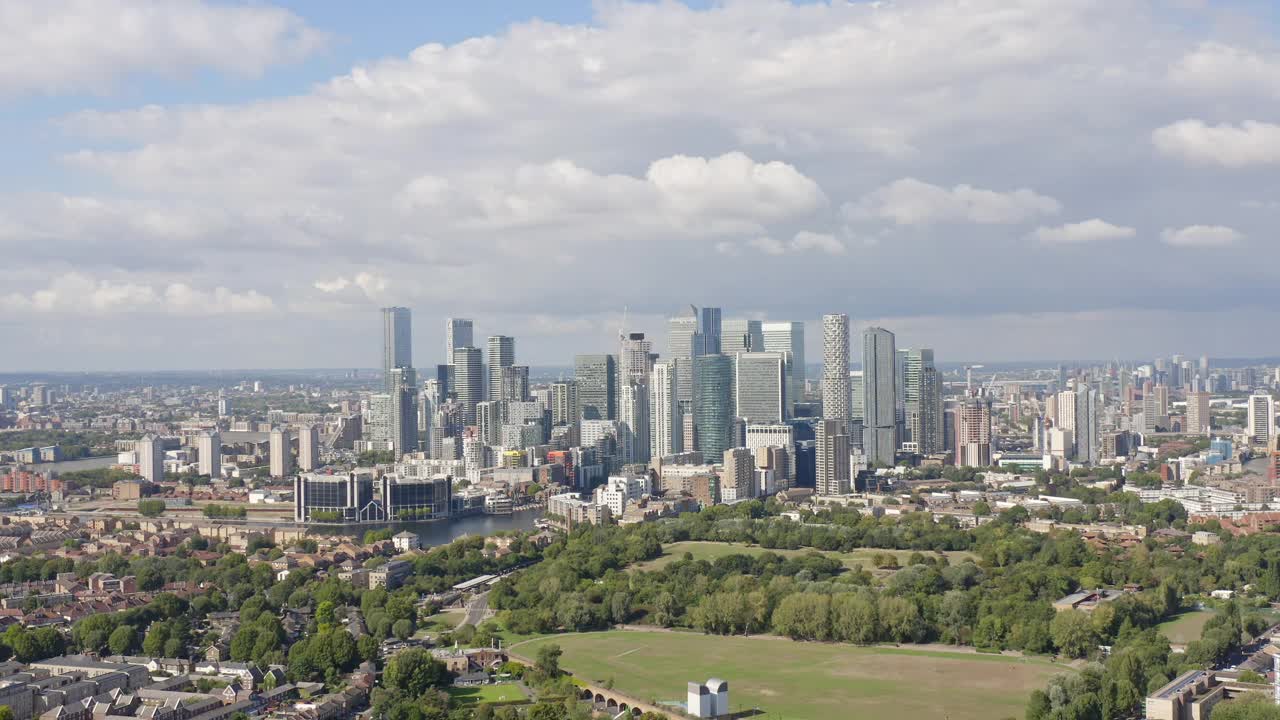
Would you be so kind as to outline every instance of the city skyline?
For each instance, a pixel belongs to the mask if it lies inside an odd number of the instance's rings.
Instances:
[[[446,313],[466,314],[481,333],[521,337],[521,362],[541,365],[608,348],[620,318],[658,343],[679,298],[723,309],[724,318],[804,319],[810,358],[821,314],[847,312],[855,334],[868,325],[891,328],[903,347],[928,346],[947,359],[1026,360],[1136,358],[1194,348],[1217,357],[1261,357],[1278,352],[1264,333],[1275,279],[1261,262],[1276,215],[1279,95],[1264,90],[1280,66],[1274,6],[1243,1],[1148,7],[1148,3],[908,0],[896,3],[669,2],[377,6],[361,13],[334,3],[181,3],[123,22],[142,0],[70,6],[45,2],[6,30],[18,64],[0,80],[6,168],[0,171],[0,242],[10,271],[0,292],[0,329],[13,338],[0,370],[362,367],[379,338],[366,317],[381,306],[408,306],[418,317],[417,357],[438,357]],[[183,37],[195,26],[207,44],[130,41],[132,37]],[[46,36],[37,28],[57,23],[103,32]],[[990,46],[991,37],[1019,38],[1008,46]],[[691,52],[673,57],[668,41]],[[129,54],[105,38],[124,38]]]

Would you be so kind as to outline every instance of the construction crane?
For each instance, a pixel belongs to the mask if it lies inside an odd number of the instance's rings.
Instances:
[[[985,365],[979,364],[963,366],[966,374],[966,395],[971,394],[973,383],[972,371],[975,369],[981,369],[985,367]]]

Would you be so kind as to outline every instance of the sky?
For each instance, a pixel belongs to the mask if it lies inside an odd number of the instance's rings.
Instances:
[[[1244,0],[969,0],[620,2],[470,0],[466,3],[182,0],[0,0],[0,371],[332,367],[373,367],[380,363],[380,306],[402,305],[413,309],[416,365],[442,363],[444,318],[472,317],[478,335],[514,335],[519,363],[566,366],[577,353],[614,351],[619,328],[648,333],[665,352],[665,319],[692,304],[723,307],[724,316],[808,321],[808,358],[820,359],[822,314],[847,312],[856,328],[877,324],[897,333],[899,347],[934,347],[940,361],[1132,359],[1175,353],[1235,358],[1275,355],[1275,228],[1280,217],[1280,46],[1275,5]]]

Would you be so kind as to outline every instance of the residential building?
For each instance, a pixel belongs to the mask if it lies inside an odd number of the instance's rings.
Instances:
[[[903,351],[903,375],[901,383],[906,435],[904,442],[913,442],[916,453],[926,456],[943,452],[942,419],[942,399],[941,384],[934,361],[934,352],[930,349],[908,349]]]
[[[647,378],[623,377],[619,397],[619,450],[624,463],[646,463],[650,460],[651,446],[651,413],[649,407],[650,395]]]
[[[474,346],[473,322],[469,319],[453,318],[446,319],[445,337],[446,363],[450,365],[455,363],[455,352],[459,349]]]
[[[822,387],[822,418],[846,422],[850,421],[849,353],[849,317],[844,314],[829,314],[823,316],[823,347],[824,351]]]
[[[753,498],[757,495],[755,488],[755,458],[753,452],[746,448],[733,448],[723,451],[723,469],[721,473],[721,479],[720,490],[723,501],[728,502]]]
[[[503,398],[502,386],[503,370],[513,366],[515,359],[515,339],[509,336],[498,335],[487,337],[488,358],[488,400],[499,400]]]
[[[484,370],[482,359],[482,351],[478,348],[469,346],[455,348],[454,354],[453,371],[454,394],[462,409],[463,425],[474,425],[476,420],[476,405],[485,399]]]
[[[617,418],[617,382],[616,361],[612,354],[591,354],[575,356],[575,378],[581,420],[611,420]]]
[[[678,399],[676,363],[668,360],[654,363],[649,387],[650,431],[651,458],[661,458],[681,451],[683,437]]]
[[[1186,423],[1184,427],[1184,433],[1200,435],[1210,435],[1212,431],[1211,414],[1211,392],[1189,392],[1186,396],[1187,401],[1186,410]]]
[[[821,496],[849,494],[851,487],[850,445],[848,433],[848,424],[845,420],[824,419],[818,422],[816,435],[815,450],[816,469],[815,474],[815,485],[816,493]]]
[[[1276,432],[1275,409],[1275,403],[1271,395],[1265,391],[1257,391],[1248,398],[1246,431],[1251,442],[1256,445],[1267,445]]]
[[[282,428],[273,428],[269,435],[269,467],[270,475],[275,478],[282,478],[291,475],[293,471],[292,438],[289,432]]]
[[[885,329],[874,326],[865,330],[863,335],[864,423],[863,449],[869,463],[874,466],[892,466],[895,460],[897,415],[896,388],[896,352],[894,334]]]
[[[196,448],[197,454],[197,470],[199,474],[215,478],[221,477],[221,440],[219,432],[215,429],[203,431],[197,436]]]
[[[147,481],[155,483],[161,482],[164,477],[164,445],[162,439],[156,435],[146,434],[134,444],[139,468],[138,474]]]
[[[315,470],[321,465],[320,454],[320,430],[317,424],[307,424],[302,427],[298,434],[298,466],[300,471],[307,472]]]
[[[390,372],[394,368],[412,368],[411,314],[409,308],[399,307],[386,307],[382,309],[383,331],[383,375],[386,388],[389,393],[392,386]]]
[[[620,338],[620,350],[618,358],[619,389],[629,381],[647,382],[653,362],[652,343],[646,339],[644,333],[631,333]]]
[[[970,397],[964,399],[958,408],[956,449],[956,464],[960,466],[987,467],[991,465],[992,428],[991,423],[991,399],[984,397]]]

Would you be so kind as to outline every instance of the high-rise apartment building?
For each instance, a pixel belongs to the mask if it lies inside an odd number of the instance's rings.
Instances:
[[[636,381],[643,382],[647,381],[653,361],[652,343],[646,339],[644,333],[631,333],[620,338],[620,352],[618,358],[619,380],[619,388],[627,382]]]
[[[529,366],[514,365],[500,368],[499,387],[499,395],[496,399],[505,402],[524,402],[530,397],[529,384]]]
[[[307,472],[314,471],[321,465],[320,456],[320,434],[319,427],[314,424],[307,424],[301,428],[298,434],[298,467],[300,471]]]
[[[655,363],[652,370],[650,385],[650,415],[651,458],[661,458],[681,451],[683,444],[682,417],[679,411],[677,389],[676,368],[674,362],[668,360]]]
[[[694,359],[694,382],[693,425],[698,448],[708,457],[720,457],[725,450],[732,448],[734,408],[733,377],[733,359],[725,355],[716,354],[700,356]]]
[[[849,317],[844,314],[828,314],[823,317],[823,341],[822,418],[848,422],[850,418],[849,353]]]
[[[753,452],[746,448],[732,448],[724,451],[720,487],[722,500],[728,502],[753,498],[757,496],[755,481],[755,460]]]
[[[454,392],[457,402],[462,406],[462,417],[464,425],[475,425],[476,404],[485,400],[484,371],[481,349],[469,346],[455,348],[453,359],[453,372]]]
[[[147,481],[157,483],[163,481],[165,451],[162,439],[156,435],[148,434],[135,442],[135,452],[137,456],[139,470],[138,474]]]
[[[381,309],[383,324],[383,376],[386,387],[390,389],[390,371],[394,368],[412,368],[412,348],[411,315],[409,308],[399,307],[387,307]]]
[[[293,473],[293,461],[291,435],[285,428],[273,428],[269,435],[269,452],[270,458],[269,467],[270,475],[276,478],[287,477]]]
[[[767,352],[740,352],[734,355],[735,377],[735,415],[750,423],[768,424],[779,423],[787,419],[789,406],[786,391],[785,357],[783,353]]]
[[[895,460],[897,407],[896,398],[896,352],[894,334],[885,329],[871,326],[865,330],[863,336],[864,430],[863,449],[870,465],[892,466]]]
[[[617,418],[617,394],[616,385],[617,381],[616,362],[612,354],[590,354],[575,356],[575,378],[581,418],[587,420],[611,420]]]
[[[1246,430],[1252,443],[1256,445],[1267,445],[1276,433],[1275,410],[1274,400],[1270,394],[1264,391],[1259,391],[1248,397],[1247,414],[1247,426]]]
[[[619,451],[625,464],[646,463],[650,460],[651,446],[651,415],[649,406],[650,396],[647,380],[629,379],[622,382],[619,389]]]
[[[850,383],[850,410],[851,422],[861,426],[865,421],[865,399],[864,374],[862,370],[849,371]]]
[[[984,397],[969,397],[962,401],[957,410],[956,428],[957,436],[956,443],[956,464],[960,466],[985,467],[992,465],[991,454],[992,433],[991,420],[991,399]]]
[[[1187,396],[1186,425],[1184,431],[1190,434],[1211,435],[1211,394],[1207,392],[1189,392]]]
[[[550,389],[551,395],[551,422],[553,426],[562,426],[576,423],[580,416],[577,394],[577,386],[575,381],[562,381],[551,383]]]
[[[488,400],[502,400],[502,379],[504,369],[513,366],[515,361],[515,338],[508,336],[497,335],[488,337],[487,341],[488,359]]]
[[[847,421],[824,418],[817,423],[815,443],[815,459],[816,463],[815,482],[816,493],[821,496],[840,495],[849,493],[851,489],[850,464],[850,447]]]
[[[445,337],[446,363],[451,365],[455,363],[455,352],[459,349],[467,347],[474,347],[473,320],[457,318],[449,318],[446,320]]]
[[[495,401],[483,401],[476,404],[476,427],[478,436],[486,446],[500,446],[501,438],[501,428],[503,423],[502,414],[502,402],[494,400]]]
[[[418,448],[418,387],[414,368],[391,368],[388,392],[390,396],[389,411],[391,415],[388,421],[394,456],[397,460],[406,453],[415,452]]]
[[[200,433],[197,437],[196,448],[197,452],[198,474],[218,479],[221,475],[221,439],[218,430],[207,430]]]
[[[906,441],[913,443],[918,454],[929,455],[943,452],[942,421],[942,401],[941,384],[934,361],[934,355],[932,349],[909,349],[904,351],[902,364],[903,376],[901,385],[903,396],[902,404],[905,415]]]
[[[791,353],[787,370],[788,378],[788,399],[792,406],[788,411],[789,415],[794,416],[794,405],[804,400],[804,391],[806,379],[804,340],[804,322],[764,322],[761,326],[764,351]]]

